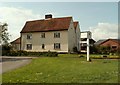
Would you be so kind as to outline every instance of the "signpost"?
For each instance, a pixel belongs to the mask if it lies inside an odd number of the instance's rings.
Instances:
[[[89,38],[87,38],[87,61],[90,61],[89,54]]]
[[[82,38],[87,38],[87,42],[85,41],[84,43],[82,40],[82,44],[84,44],[85,43],[87,47],[87,61],[90,61],[90,55],[89,57],[90,53],[90,42],[91,36],[92,36],[90,31],[84,31],[86,32],[82,32],[81,31],[82,35],[81,34]]]
[[[90,45],[89,40],[91,36],[90,32],[87,32],[87,61],[90,61],[90,55],[89,57],[90,51],[90,47],[89,49]]]

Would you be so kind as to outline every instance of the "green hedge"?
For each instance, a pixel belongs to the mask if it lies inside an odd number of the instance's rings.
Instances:
[[[12,51],[3,56],[37,56],[37,57],[41,56],[45,57],[43,56],[53,57],[57,57],[58,55],[58,53],[56,52],[49,52],[51,51],[45,52],[34,52],[20,51]]]
[[[95,59],[120,59],[120,56],[116,56],[106,55],[101,55],[97,56],[90,56],[90,58]]]

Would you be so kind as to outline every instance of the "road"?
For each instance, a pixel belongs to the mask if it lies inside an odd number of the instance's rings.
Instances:
[[[6,57],[4,58],[9,58],[8,61],[6,59],[4,62],[0,62],[0,74],[4,73],[5,72],[10,71],[17,68],[24,66],[25,66],[25,65],[30,63],[32,59],[31,57],[21,57],[23,58],[19,57],[15,58],[17,57]],[[35,58],[34,56],[33,58]],[[0,60],[1,60],[1,59],[0,58]],[[4,60],[4,59],[3,58],[3,60]],[[10,59],[11,59],[11,60],[10,61]]]

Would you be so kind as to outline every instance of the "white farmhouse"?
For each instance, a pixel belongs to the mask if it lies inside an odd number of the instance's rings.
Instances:
[[[25,25],[20,33],[21,33],[20,44],[20,50],[28,51],[41,52],[48,51],[61,52],[65,52],[69,53],[73,52],[73,48],[76,47],[77,47],[78,51],[80,51],[80,42],[79,44],[80,38],[80,33],[79,22],[74,22],[72,17],[66,17],[56,18],[52,18],[52,16],[50,13],[49,15],[45,15],[45,19],[31,21],[27,21]]]

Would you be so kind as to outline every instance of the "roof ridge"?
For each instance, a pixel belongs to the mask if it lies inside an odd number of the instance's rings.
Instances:
[[[75,23],[79,23],[79,21],[72,21]]]
[[[35,20],[31,21],[27,21],[23,28],[21,32],[21,33],[25,32],[23,33],[28,32],[38,32],[42,31],[40,32],[47,31],[51,31],[64,30],[68,30],[69,26],[70,26],[70,22],[72,19],[72,17],[62,17],[58,18],[55,18],[47,19]]]
[[[46,20],[57,19],[68,18],[72,18],[72,16],[67,16],[69,17],[59,17],[48,19],[42,19],[36,20],[26,21],[27,22],[31,22],[40,21],[44,20],[42,21]]]

